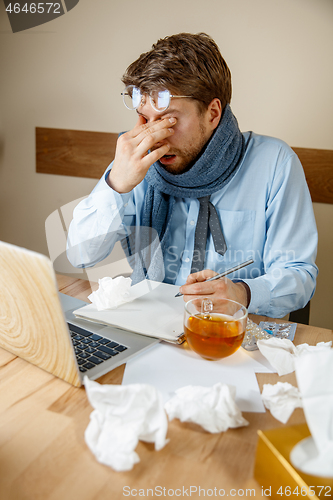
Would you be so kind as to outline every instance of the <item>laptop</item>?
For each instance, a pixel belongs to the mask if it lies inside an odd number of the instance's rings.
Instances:
[[[58,292],[54,269],[50,259],[43,255],[5,242],[0,241],[0,347],[77,387],[81,387],[84,375],[93,381],[124,363],[137,354],[159,342],[159,340],[112,327],[89,322],[75,317],[73,311],[88,303]]]

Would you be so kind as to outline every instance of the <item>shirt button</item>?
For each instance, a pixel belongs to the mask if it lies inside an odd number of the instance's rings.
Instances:
[[[190,260],[188,257],[184,259],[184,262],[188,263]]]
[[[127,207],[128,205],[127,201],[124,205],[124,207]]]
[[[193,220],[191,220],[190,223],[190,225],[193,225],[191,226],[195,225],[195,221]]]
[[[117,205],[116,204],[112,204],[111,207],[114,211],[117,207]]]

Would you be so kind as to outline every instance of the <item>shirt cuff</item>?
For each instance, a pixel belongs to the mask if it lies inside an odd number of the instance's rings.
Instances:
[[[248,279],[236,280],[234,279],[231,281],[236,282],[241,281],[247,284],[250,290],[251,297],[250,302],[248,308],[248,312],[254,314],[265,314],[269,308],[270,302],[271,293],[269,285],[266,280],[262,279],[263,277],[252,279]]]
[[[119,211],[126,207],[132,195],[132,192],[124,193],[119,193],[111,188],[107,182],[106,179],[111,169],[108,169],[95,188],[92,194],[93,198],[94,205],[105,214],[113,213],[115,210]]]
[[[246,282],[241,279],[233,279],[232,281],[235,283],[243,283],[244,287],[246,291],[247,297],[246,303],[246,307],[248,310],[251,300],[251,291],[249,286]]]

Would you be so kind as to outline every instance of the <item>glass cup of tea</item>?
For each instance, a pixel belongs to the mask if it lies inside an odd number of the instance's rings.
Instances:
[[[202,299],[197,298],[189,301],[185,304],[184,321],[184,333],[188,344],[191,349],[204,358],[210,360],[217,360],[231,355],[236,352],[241,345],[243,341],[246,328],[248,313],[246,307],[239,303],[228,299],[222,299],[219,303],[215,313],[213,309],[213,304],[211,300],[206,298]]]

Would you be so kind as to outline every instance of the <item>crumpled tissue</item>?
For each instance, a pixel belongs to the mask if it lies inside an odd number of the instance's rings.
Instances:
[[[303,407],[307,424],[311,433],[314,446],[314,454],[309,452],[311,448],[305,446],[301,447],[297,446],[299,450],[297,466],[305,473],[318,476],[333,477],[333,350],[317,352],[309,353],[301,357],[296,360],[296,378],[303,402]],[[301,443],[303,444],[311,438],[308,438]]]
[[[262,394],[262,399],[266,408],[269,409],[273,417],[285,424],[293,412],[295,408],[302,408],[302,401],[299,389],[288,383],[277,382],[276,384],[264,384]]]
[[[117,278],[105,277],[98,280],[99,286],[98,290],[91,293],[88,298],[95,306],[99,311],[102,310],[116,308],[121,305],[132,300],[130,293],[130,289],[132,281],[131,278],[126,278],[122,276],[115,277]]]
[[[91,381],[85,375],[84,382],[89,402],[94,409],[90,416],[90,422],[85,432],[85,439],[88,446],[99,462],[109,466],[118,471],[127,471],[132,469],[135,463],[140,461],[138,454],[134,451],[139,440],[155,444],[155,450],[160,450],[169,442],[166,438],[168,424],[167,417],[163,407],[163,400],[161,395],[154,387],[147,384],[134,384],[125,386],[117,385],[104,385]]]
[[[295,369],[295,359],[309,352],[328,350],[332,345],[332,341],[328,342],[320,342],[315,346],[311,346],[305,343],[300,345],[295,346],[289,339],[281,339],[273,337],[273,338],[262,340],[258,340],[257,344],[260,351],[277,371],[279,376],[293,372]]]
[[[186,386],[175,391],[175,396],[165,403],[165,409],[170,420],[177,418],[182,422],[192,422],[200,425],[207,431],[213,433],[217,433],[225,431],[229,428],[234,428],[248,425],[249,424],[242,416],[242,414],[235,402],[236,388],[226,384],[218,383],[211,387],[193,386]]]

